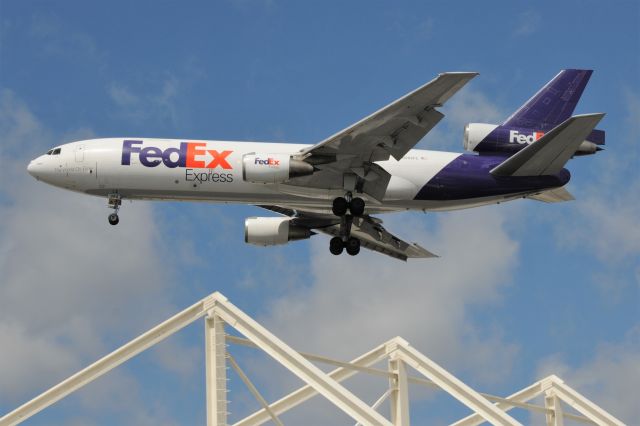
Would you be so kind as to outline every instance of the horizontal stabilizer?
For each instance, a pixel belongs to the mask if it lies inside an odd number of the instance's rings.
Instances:
[[[580,145],[604,116],[604,113],[577,115],[568,119],[525,148],[515,154],[490,171],[495,176],[533,176],[552,175],[560,172],[568,160],[573,156]]]
[[[575,200],[572,194],[563,187],[553,189],[549,190],[536,194],[528,196],[526,198],[549,203],[553,203],[569,201]]]
[[[593,143],[597,145],[605,145],[605,131],[597,129],[594,129],[591,133],[586,139],[588,141]]]

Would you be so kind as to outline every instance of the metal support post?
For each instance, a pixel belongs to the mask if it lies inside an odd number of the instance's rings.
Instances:
[[[408,384],[406,366],[403,360],[396,357],[394,352],[389,360],[388,364],[390,372],[394,373],[394,377],[389,379],[390,393],[391,421],[394,426],[410,426],[409,405]]]
[[[206,382],[207,426],[227,426],[227,388],[226,365],[226,349],[224,325],[224,321],[211,311],[205,319],[205,334]]]
[[[547,426],[564,426],[563,411],[561,401],[558,397],[552,390],[548,390],[545,395],[545,407],[553,411],[546,413],[546,422]]]

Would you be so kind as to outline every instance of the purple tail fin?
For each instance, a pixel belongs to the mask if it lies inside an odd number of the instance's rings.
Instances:
[[[592,73],[592,70],[566,69],[558,74],[504,122],[501,126],[534,129],[545,132],[550,130],[570,117],[574,110],[581,96]]]

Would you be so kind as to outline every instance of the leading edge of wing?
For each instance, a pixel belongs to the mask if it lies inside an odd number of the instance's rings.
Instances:
[[[408,101],[419,97],[430,90],[440,89],[433,94],[425,103],[422,109],[440,107],[469,81],[480,73],[477,72],[446,72],[440,74],[434,79],[420,87],[392,102],[386,106],[369,115],[348,127],[334,134],[322,141],[301,151],[300,155],[305,155],[335,140],[341,136],[348,134],[369,121],[372,121],[387,112],[391,112]]]

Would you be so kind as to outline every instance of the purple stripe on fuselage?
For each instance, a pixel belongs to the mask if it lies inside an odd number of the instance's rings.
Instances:
[[[506,156],[482,156],[470,154],[462,154],[447,165],[422,187],[416,196],[415,200],[452,200],[524,193],[562,186],[570,180],[570,174],[568,170],[564,169],[556,175],[545,176],[499,177],[491,175],[489,171],[505,160]]]

